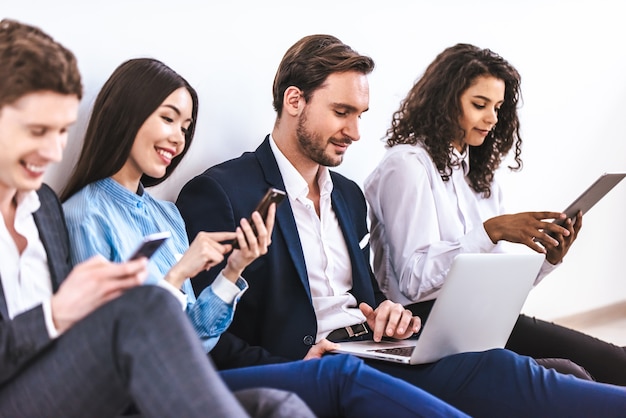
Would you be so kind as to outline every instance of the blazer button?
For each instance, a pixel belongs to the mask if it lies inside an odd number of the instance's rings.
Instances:
[[[315,340],[314,340],[313,336],[309,335],[306,335],[303,339],[303,343],[308,346],[309,346],[313,345]]]

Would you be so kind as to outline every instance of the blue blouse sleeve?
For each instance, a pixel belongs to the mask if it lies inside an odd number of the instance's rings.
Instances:
[[[241,291],[232,303],[227,303],[216,294],[211,286],[205,288],[194,303],[188,303],[186,311],[196,332],[200,339],[204,348],[207,353],[213,349],[217,343],[221,334],[226,331],[233,319],[236,305],[241,294],[246,290],[247,286],[246,282],[240,278],[235,284]],[[191,283],[187,279],[190,288]]]

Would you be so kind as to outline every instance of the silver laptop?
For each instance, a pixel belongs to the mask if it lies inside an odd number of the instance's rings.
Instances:
[[[433,362],[449,355],[465,352],[483,351],[494,348],[504,348],[529,292],[533,285],[544,259],[544,255],[535,253],[523,254],[490,254],[460,254],[455,258],[435,303],[418,339],[385,341],[377,343],[373,341],[359,341],[341,342],[337,353],[347,353],[362,357],[409,364],[421,364]]]

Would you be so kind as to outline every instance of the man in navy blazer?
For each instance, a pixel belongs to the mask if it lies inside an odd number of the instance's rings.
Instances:
[[[0,228],[0,416],[7,417],[114,417],[131,406],[147,417],[249,416],[213,368],[179,303],[168,291],[154,286],[139,286],[147,276],[146,259],[117,264],[97,256],[71,269],[70,245],[62,209],[56,194],[42,182],[47,165],[61,160],[70,125],[75,122],[82,90],[81,79],[74,55],[38,28],[5,18],[0,21],[0,209],[2,216]],[[239,398],[254,416],[283,416],[279,412],[308,416],[308,408],[299,398],[282,391],[252,389],[238,393]]]
[[[266,255],[254,261],[243,273],[251,286],[240,302],[230,329],[233,335],[224,334],[212,353],[218,367],[234,367],[238,364],[272,362],[271,354],[293,359],[315,357],[334,347],[334,341],[358,338],[379,339],[383,336],[407,338],[419,329],[420,321],[402,306],[384,299],[371,272],[365,199],[358,185],[327,168],[339,165],[349,145],[360,138],[357,121],[369,106],[368,74],[373,70],[373,61],[368,57],[360,55],[336,38],[328,35],[306,36],[292,46],[283,57],[274,81],[274,107],[278,114],[273,130],[256,150],[210,168],[187,183],[180,192],[177,202],[192,240],[199,231],[234,230],[240,219],[249,216],[269,186],[285,190],[289,196],[277,209],[271,247]],[[626,393],[623,389],[558,374],[540,366],[533,360],[505,350],[493,350],[483,353],[466,353],[447,357],[429,365],[411,366],[366,360],[370,365],[422,388],[471,415],[482,416],[582,416],[588,414],[620,416],[626,403]],[[193,279],[196,293],[208,285],[223,266],[217,266]]]
[[[264,347],[271,353],[291,359],[302,359],[316,343],[317,327],[317,316],[311,301],[311,293],[304,256],[290,202],[286,201],[277,207],[275,226],[271,246],[267,255],[253,262],[244,273],[250,285],[245,297],[240,301],[234,320],[229,329],[250,344]],[[241,218],[249,216],[269,187],[285,190],[285,186],[270,146],[269,134],[255,152],[248,152],[236,159],[215,166],[188,182],[181,191],[177,203],[185,221],[189,236],[194,237],[200,230],[232,230]],[[366,204],[362,193],[357,184],[336,173],[330,172],[333,182],[332,203],[348,247],[351,262],[353,285],[351,292],[359,302],[365,302],[371,306],[377,306],[385,300],[369,267],[369,243],[359,246],[360,242],[369,235],[366,223]],[[219,270],[215,268],[199,274],[192,282],[197,293],[210,284]]]

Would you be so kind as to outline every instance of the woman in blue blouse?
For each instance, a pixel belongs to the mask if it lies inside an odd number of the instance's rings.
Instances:
[[[120,65],[105,84],[96,99],[77,166],[62,196],[72,243],[72,257],[75,264],[98,253],[113,261],[121,261],[128,257],[145,235],[166,230],[173,234],[149,261],[150,282],[170,289],[180,299],[208,353],[231,322],[237,301],[248,286],[240,274],[247,265],[266,252],[271,239],[275,208],[271,208],[265,221],[256,212],[252,218],[258,231],[258,238],[253,234],[247,221],[243,220],[235,232],[203,233],[188,246],[184,223],[174,204],[153,198],[143,187],[161,183],[172,173],[191,145],[197,119],[198,98],[194,89],[180,76],[161,62],[151,59],[133,59]],[[295,392],[320,416],[379,416],[383,412],[395,416],[464,416],[461,412],[420,389],[368,367],[361,361],[350,356],[338,355],[310,360],[234,369],[220,372],[232,391],[253,387],[271,387]],[[227,265],[214,284],[195,297],[188,278],[221,261],[232,249]],[[241,249],[233,250],[229,242],[236,238]]]

